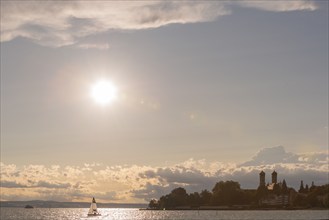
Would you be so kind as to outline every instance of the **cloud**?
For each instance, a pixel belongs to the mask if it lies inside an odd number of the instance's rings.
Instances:
[[[237,5],[244,7],[250,7],[270,11],[317,10],[316,3],[309,1],[215,1],[106,1],[97,2],[81,1],[63,1],[59,2],[55,1],[5,1],[1,3],[1,41],[9,41],[17,37],[23,37],[45,46],[57,47],[76,44],[78,48],[108,49],[107,44],[87,43],[89,44],[81,43],[81,39],[85,37],[108,31],[133,30],[156,28],[170,24],[181,24],[213,21],[218,18],[225,15],[231,14],[232,6]]]
[[[218,175],[211,176],[197,169],[191,169],[183,167],[179,165],[168,168],[159,168],[154,172],[145,171],[145,172],[140,174],[143,178],[148,179],[156,179],[157,181],[146,182],[145,186],[144,186],[139,189],[133,189],[132,192],[134,196],[138,198],[142,198],[148,201],[153,198],[158,198],[163,195],[167,194],[173,189],[179,187],[183,187],[189,192],[201,191],[203,189],[208,189],[212,188],[219,179]]]
[[[191,164],[187,167],[182,167],[181,164],[168,168],[160,168],[156,171],[147,171],[140,175],[144,178],[151,178],[161,180],[154,184],[148,183],[141,189],[137,190],[133,190],[134,195],[139,198],[144,198],[149,201],[152,198],[158,198],[162,195],[166,194],[176,187],[181,186],[185,188],[190,193],[197,191],[198,192],[204,189],[211,190],[215,183],[219,181],[233,180],[239,182],[242,188],[253,189],[257,188],[259,183],[259,174],[262,169],[267,173],[266,181],[270,182],[270,175],[275,169],[278,173],[278,180],[281,181],[286,180],[287,184],[291,187],[297,188],[302,180],[310,185],[313,180],[316,184],[321,185],[328,183],[328,163],[318,163],[319,160],[311,160],[307,163],[303,162],[298,162],[294,163],[290,162],[252,165],[228,164],[223,163],[219,166],[218,162],[208,163],[208,166],[221,167],[215,172],[208,172],[197,165],[201,162],[195,161],[193,166],[193,160],[191,160],[182,164]],[[328,154],[313,153],[310,155],[318,155],[318,158],[322,158],[329,155]],[[293,158],[297,158],[299,157],[290,153],[286,153]],[[260,155],[258,154],[254,157],[260,159]],[[267,149],[262,149],[261,151],[267,151]],[[282,153],[280,150],[276,149],[277,150]]]
[[[250,0],[246,1],[237,1],[237,4],[241,6],[246,7],[256,8],[262,10],[278,12],[293,11],[297,11],[304,10],[313,11],[319,8],[318,7],[315,3],[316,2],[308,1],[288,1],[284,0],[270,1],[254,1]]]
[[[44,181],[40,181],[33,187],[37,187],[52,188],[63,188],[65,189],[71,187],[71,184],[67,183],[53,183]]]
[[[216,7],[209,3],[191,2],[171,2],[155,1],[133,2],[103,1],[98,3],[82,1],[68,1],[64,2],[48,1],[37,1],[21,2],[7,1],[2,3],[1,18],[1,40],[7,41],[19,36],[31,39],[36,42],[42,45],[53,46],[61,46],[75,44],[78,38],[104,32],[108,30],[135,30],[160,27],[168,24],[177,23],[184,23],[201,22],[213,20],[220,15],[224,15],[230,13],[216,3]]]
[[[96,195],[94,196],[98,198],[97,199],[105,200],[109,200],[114,201],[120,200],[120,196],[116,193],[118,192],[112,191],[109,192],[99,193],[94,194]]]
[[[244,163],[240,166],[252,166],[266,164],[282,163],[287,162],[296,162],[298,161],[297,157],[298,156],[291,153],[287,153],[283,147],[281,146],[276,146],[278,147],[265,148],[261,149],[251,160]]]
[[[199,160],[189,159],[188,161],[165,168],[159,168],[155,170],[148,170],[140,173],[141,178],[152,180],[139,189],[131,190],[135,197],[144,198],[148,201],[152,198],[158,198],[163,195],[168,193],[173,189],[179,186],[183,187],[190,193],[197,191],[199,192],[204,189],[211,190],[215,183],[221,180],[234,180],[240,183],[242,188],[254,189],[258,187],[259,181],[259,174],[262,169],[266,172],[266,180],[270,182],[270,175],[275,169],[278,173],[278,180],[281,181],[285,180],[290,187],[298,188],[301,180],[310,185],[312,181],[319,185],[328,184],[328,152],[315,152],[299,154],[290,153],[285,151],[284,147],[278,146],[279,147],[265,148],[260,150],[250,161],[240,164],[213,162],[207,162],[204,160]]]
[[[4,188],[25,188],[28,186],[21,184],[17,183],[14,181],[4,181],[6,180],[0,182],[0,186]]]
[[[305,163],[322,164],[326,164],[329,162],[328,158],[328,154],[325,152],[315,152],[299,154],[295,154],[290,152],[286,152],[283,146],[278,146],[276,147],[264,148],[259,151],[251,160],[240,165],[243,166],[252,166],[268,164],[285,163]]]
[[[301,180],[310,185],[313,180],[316,185],[328,184],[328,152],[321,152],[299,153],[286,152],[285,148],[281,146],[276,147],[263,148],[250,160],[244,163],[224,163],[217,161],[197,160],[192,158],[180,163],[164,166],[153,167],[149,166],[128,165],[106,166],[98,164],[84,164],[80,166],[68,166],[62,167],[58,165],[49,166],[37,165],[30,165],[19,167],[13,164],[0,163],[1,167],[1,199],[13,200],[34,199],[50,199],[62,201],[89,201],[94,195],[101,202],[145,202],[169,193],[173,188],[184,187],[188,193],[199,192],[204,189],[211,190],[217,181],[228,180],[238,181],[242,188],[254,189],[258,187],[259,181],[259,173],[262,169],[266,174],[266,181],[271,182],[271,173],[275,170],[278,174],[278,181],[286,180],[288,186],[298,189]]]

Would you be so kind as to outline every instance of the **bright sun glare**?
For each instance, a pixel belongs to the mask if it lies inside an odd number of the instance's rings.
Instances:
[[[106,80],[101,80],[92,85],[91,90],[91,95],[95,102],[96,102],[102,105],[110,104],[112,102],[117,98],[117,89],[115,85],[111,82]]]

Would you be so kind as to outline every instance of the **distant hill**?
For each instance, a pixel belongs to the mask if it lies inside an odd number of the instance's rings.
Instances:
[[[31,201],[0,201],[0,207],[15,207],[19,208],[19,207],[23,208],[27,205],[30,205],[37,208],[89,208],[90,204],[91,203],[85,202],[65,202],[49,201],[37,200],[33,200]],[[97,203],[98,208],[146,208],[148,204],[144,204],[130,203],[132,204],[126,203]]]

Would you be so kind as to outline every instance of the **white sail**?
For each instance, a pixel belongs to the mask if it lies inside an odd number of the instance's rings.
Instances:
[[[90,206],[90,208],[88,212],[88,214],[94,214],[95,211],[94,210],[98,211],[97,210],[97,206],[95,209],[95,205],[93,202]]]
[[[97,207],[96,202],[94,197],[90,206],[90,208],[88,212],[88,215],[100,215],[97,210]]]

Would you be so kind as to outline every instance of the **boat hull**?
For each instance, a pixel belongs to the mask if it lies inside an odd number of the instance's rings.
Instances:
[[[88,216],[101,216],[101,214],[88,214]]]

